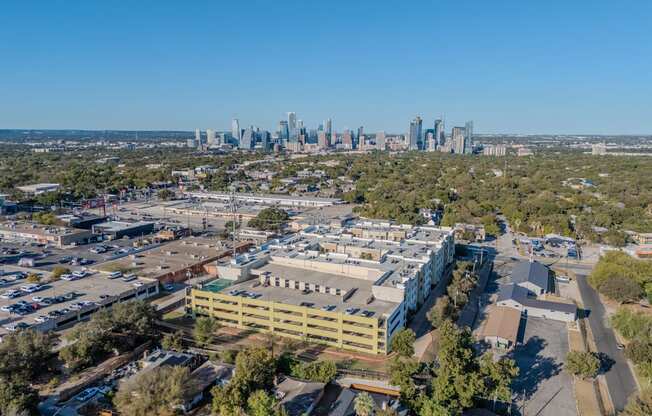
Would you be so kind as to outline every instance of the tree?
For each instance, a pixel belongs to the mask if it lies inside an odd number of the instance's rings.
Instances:
[[[614,276],[603,282],[598,288],[599,292],[607,297],[620,303],[631,302],[637,301],[643,297],[644,293],[643,288],[636,282],[623,276]]]
[[[226,386],[217,386],[213,388],[211,392],[213,397],[212,406],[213,412],[222,415],[239,415],[244,413],[243,410],[247,403],[247,399],[251,393],[257,390],[270,390],[273,386],[276,369],[276,361],[269,350],[265,348],[260,347],[258,348],[249,348],[239,352],[236,358],[236,362],[235,375]]]
[[[27,276],[26,280],[27,282],[32,284],[36,284],[40,282],[41,278],[38,274],[34,273],[31,273]]]
[[[621,306],[611,318],[612,325],[618,330],[620,334],[628,340],[640,339],[652,342],[652,317],[649,316],[641,312],[634,312],[629,309]]]
[[[431,324],[433,328],[438,328],[442,324],[445,319],[450,319],[454,312],[453,306],[449,297],[445,295],[438,298],[434,306],[429,310],[427,314],[427,318]]]
[[[52,271],[52,272],[51,276],[53,280],[59,280],[62,275],[71,273],[70,269],[66,268],[62,266],[55,266]]]
[[[519,375],[519,370],[514,360],[505,358],[494,361],[492,354],[484,354],[480,360],[480,370],[484,383],[484,389],[483,394],[487,399],[491,399],[495,404],[495,400],[510,401],[512,394],[511,385],[514,378]]]
[[[600,361],[594,353],[577,351],[572,351],[567,354],[565,365],[565,369],[573,375],[586,379],[593,378],[597,375],[600,368]]]
[[[167,189],[160,189],[157,194],[160,199],[165,201],[170,199],[174,197],[174,193],[171,191]]]
[[[400,357],[395,357],[390,362],[389,368],[390,384],[399,386],[400,390],[401,400],[410,407],[414,407],[417,393],[417,388],[413,378],[414,375],[419,371],[420,363],[414,359],[410,358],[404,359]]]
[[[15,377],[24,380],[34,381],[37,376],[44,373],[48,370],[48,364],[52,356],[55,343],[54,335],[33,330],[25,330],[8,334],[4,336],[0,345],[0,377]]]
[[[440,337],[437,359],[439,366],[432,381],[432,399],[440,406],[448,410],[451,414],[455,414],[473,405],[474,397],[481,393],[484,387],[476,357],[473,348],[473,339],[468,328],[460,329],[450,321],[445,321],[439,329]]]
[[[248,416],[274,416],[275,413],[274,408],[278,405],[276,398],[270,395],[263,390],[256,390],[247,400]]]
[[[284,371],[290,375],[290,376],[306,380],[327,383],[333,380],[337,374],[337,368],[334,362],[330,361],[317,361],[309,363],[303,363],[289,356],[289,354],[283,354],[279,360],[279,371]],[[282,364],[281,361],[287,361]]]
[[[218,321],[211,317],[200,317],[196,319],[195,324],[193,331],[193,336],[196,342],[201,346],[205,346],[213,342],[215,336],[215,332],[219,329],[220,325]]]
[[[624,410],[620,415],[623,416],[647,416],[652,415],[652,388],[647,388],[638,394],[631,397],[630,398]]]
[[[652,362],[652,343],[645,340],[635,339],[626,346],[625,350],[625,354],[627,358],[631,360],[636,364],[644,364],[642,363]]]
[[[0,415],[7,415],[26,416],[38,414],[36,407],[39,401],[38,393],[25,381],[19,381],[16,377],[10,378],[3,376],[0,379]]]
[[[392,337],[391,344],[391,349],[396,352],[399,356],[404,357],[410,357],[414,355],[414,344],[416,340],[416,335],[411,329],[407,328],[402,328]]]
[[[197,388],[196,381],[192,378],[188,367],[168,366],[162,366],[140,374],[134,379],[121,384],[114,401],[119,414],[138,416],[161,415],[172,415],[176,414],[175,406],[182,405]]]
[[[361,392],[357,394],[354,400],[354,410],[357,416],[372,416],[375,404],[372,397],[366,392]]]
[[[253,228],[263,231],[280,231],[285,223],[290,218],[287,212],[281,209],[272,207],[261,210],[255,218],[249,220],[248,225]]]
[[[183,342],[182,344],[183,336],[183,331],[177,331],[170,334],[165,334],[161,342],[161,347],[167,350],[178,351],[183,351]]]

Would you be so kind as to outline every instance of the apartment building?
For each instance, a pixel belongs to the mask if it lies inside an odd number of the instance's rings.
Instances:
[[[314,226],[280,240],[274,240],[265,244],[257,251],[240,256],[236,260],[218,262],[217,268],[220,279],[204,286],[191,289],[187,297],[187,307],[196,314],[214,316],[224,325],[273,333],[289,338],[302,339],[344,349],[375,354],[389,353],[392,336],[406,325],[410,312],[417,310],[444,273],[446,266],[452,262],[454,251],[453,230],[444,228],[400,226],[374,221],[350,223],[344,227],[328,226]],[[361,236],[380,236],[382,229],[391,239],[365,238]],[[400,231],[404,231],[402,240],[394,238]]]

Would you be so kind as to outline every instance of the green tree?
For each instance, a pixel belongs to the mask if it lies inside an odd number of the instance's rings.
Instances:
[[[52,271],[52,272],[51,276],[53,280],[59,280],[62,275],[71,273],[70,269],[67,268],[62,266],[55,266]]]
[[[276,399],[263,390],[256,390],[247,400],[248,416],[272,416],[276,413],[274,409],[278,404]]]
[[[402,328],[392,337],[391,344],[391,350],[395,352],[402,357],[410,357],[414,355],[414,344],[416,340],[415,332],[408,328]]]
[[[160,189],[157,194],[160,199],[166,201],[174,197],[174,193],[168,189]]]
[[[484,354],[480,360],[480,370],[484,383],[483,396],[493,401],[499,400],[507,402],[511,400],[512,393],[511,386],[513,379],[519,374],[519,370],[514,360],[505,358],[494,361],[492,354]]]
[[[289,218],[288,212],[278,208],[265,208],[259,212],[255,218],[249,220],[248,225],[253,228],[263,231],[280,231]]]
[[[475,353],[472,347],[473,339],[468,329],[460,329],[453,323],[445,320],[439,329],[439,349],[437,357],[438,367],[432,382],[432,400],[438,405],[446,409],[452,414],[457,414],[463,409],[471,407],[474,402],[474,397],[481,393],[484,387]]]
[[[183,404],[197,388],[196,381],[192,378],[188,367],[163,366],[140,374],[133,379],[121,384],[114,400],[116,407],[120,414],[138,416],[160,415],[164,416],[177,414],[175,407]]]
[[[39,401],[38,393],[25,381],[20,381],[17,377],[7,378],[4,376],[0,376],[0,414],[9,416],[13,415],[18,416],[25,416],[38,414],[36,406]]]
[[[646,340],[636,339],[628,344],[625,349],[625,355],[636,364],[641,364],[652,361],[652,343]]]
[[[200,317],[196,319],[195,324],[193,331],[193,336],[196,342],[201,346],[205,346],[212,343],[215,338],[215,332],[219,329],[220,325],[218,321],[211,317]]]
[[[451,303],[450,297],[445,295],[438,298],[434,306],[429,310],[427,314],[427,318],[431,324],[433,328],[438,328],[442,324],[444,320],[451,319],[454,313],[454,309]]]
[[[400,390],[401,400],[408,405],[408,407],[414,408],[417,395],[417,387],[413,378],[420,368],[420,363],[416,360],[412,358],[403,358],[396,356],[390,362],[389,368],[390,382],[392,385],[399,386]]]
[[[652,415],[652,388],[647,388],[636,395],[632,396],[629,400],[624,410],[620,415],[623,416],[647,416]]]
[[[183,331],[175,331],[177,332],[165,334],[161,341],[161,345],[163,349],[175,351],[183,351]]]
[[[572,351],[567,354],[565,365],[565,369],[570,373],[585,379],[593,378],[597,375],[600,368],[600,361],[594,353],[588,352]]]
[[[638,301],[643,297],[644,292],[641,286],[633,280],[620,276],[614,276],[602,283],[598,289],[600,293],[615,301],[622,303]]]
[[[4,336],[0,345],[0,376],[5,378],[14,377],[24,380],[34,381],[36,377],[48,371],[48,365],[53,354],[53,349],[56,341],[54,335],[33,330],[26,330],[8,334]]]
[[[359,392],[354,399],[354,410],[357,416],[370,416],[373,414],[373,410],[375,406],[373,399],[367,392]]]

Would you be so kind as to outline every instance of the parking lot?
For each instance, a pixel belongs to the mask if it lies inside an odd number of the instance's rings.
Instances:
[[[92,265],[104,262],[119,256],[123,256],[129,254],[133,248],[133,240],[125,239],[120,239],[101,243],[88,244],[67,248],[58,248],[47,245],[30,242],[8,241],[6,240],[0,241],[0,260],[5,264],[16,264],[22,259],[31,259],[34,263],[28,267],[36,268],[47,271],[51,271],[55,266],[64,266],[73,269],[79,267]],[[98,246],[103,246],[107,248],[107,251],[100,253],[96,253],[91,250]]]
[[[516,361],[521,372],[512,385],[515,396],[515,401],[519,405],[520,415],[559,416],[573,416],[577,415],[571,376],[563,371],[563,365],[568,349],[568,336],[566,323],[538,318],[528,317],[525,324],[525,329],[521,328],[522,338],[522,343],[507,355]]]
[[[96,274],[73,280],[62,280],[49,282],[49,273],[34,269],[16,268],[7,265],[2,272],[10,281],[3,285],[0,289],[4,297],[0,296],[0,334],[8,332],[27,325],[47,329],[59,328],[67,324],[84,318],[100,307],[110,305],[117,300],[121,301],[136,297],[143,298],[151,296],[158,293],[158,282],[141,278],[125,281],[119,278],[110,280],[106,274]],[[29,284],[24,279],[12,280],[16,271],[21,271],[26,275],[32,273],[41,273],[44,283],[40,283],[41,289],[30,293],[20,288]],[[16,297],[9,298],[4,294],[12,291],[17,293]]]

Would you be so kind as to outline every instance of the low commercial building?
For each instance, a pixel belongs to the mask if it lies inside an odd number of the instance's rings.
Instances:
[[[93,266],[95,270],[105,273],[120,271],[124,273],[132,273],[140,277],[152,279],[165,283],[184,281],[191,277],[203,274],[216,275],[215,265],[216,261],[231,254],[230,250],[224,248],[220,241],[201,237],[189,237],[173,241],[155,248],[126,256],[121,258]],[[237,248],[239,252],[248,249],[248,244],[243,244]]]
[[[455,233],[455,238],[459,240],[465,240],[476,241],[483,242],[486,238],[486,233],[485,229],[483,225],[477,224],[456,223],[454,227]]]
[[[15,187],[20,191],[29,196],[34,196],[49,192],[53,192],[60,189],[60,184],[56,183],[38,183],[36,184],[21,186]]]
[[[78,215],[67,214],[63,215],[58,215],[57,219],[67,226],[74,228],[82,229],[91,230],[93,225],[101,223],[106,222],[108,217],[106,216],[99,216],[91,214],[84,214]]]
[[[417,310],[441,278],[447,265],[453,260],[454,244],[452,229],[425,227],[404,227],[401,241],[360,238],[353,235],[365,229],[376,235],[381,223],[368,221],[350,224],[346,227],[311,227],[299,233],[263,244],[257,251],[247,253],[229,262],[221,261],[217,263],[218,280],[210,284],[190,290],[187,299],[188,309],[199,315],[213,316],[226,326],[272,332],[288,338],[303,339],[335,347],[374,354],[389,353],[392,335],[405,326],[408,312]],[[383,224],[388,227],[397,227],[391,224]]]
[[[89,231],[60,226],[45,225],[29,222],[21,222],[9,221],[0,223],[0,238],[7,240],[27,241],[45,244],[51,244],[60,248],[88,243],[96,237]]]
[[[344,203],[344,201],[338,198],[330,198],[308,197],[297,196],[279,195],[253,194],[237,193],[234,197],[239,201],[269,206],[294,207],[325,207]],[[229,202],[233,195],[229,193],[209,192],[189,192],[188,195],[193,198],[213,200],[225,202]]]
[[[554,292],[554,285],[548,267],[536,261],[520,261],[513,267],[511,279],[512,282],[520,286],[525,288],[534,295],[539,296],[547,293]]]
[[[512,283],[507,285],[501,285],[497,303],[498,306],[509,307],[519,311],[524,315],[567,322],[571,322],[575,320],[577,316],[577,307],[575,304],[540,300],[532,296],[529,290],[516,284]]]
[[[139,237],[154,232],[154,222],[145,222],[141,221],[137,222],[113,221],[109,221],[92,225],[92,230],[93,234],[98,234],[102,235],[108,239],[111,240],[119,239],[125,237]]]
[[[481,332],[485,342],[496,348],[510,349],[515,346],[518,340],[518,335],[521,319],[521,312],[516,309],[505,307],[489,307],[487,315],[487,319]]]

